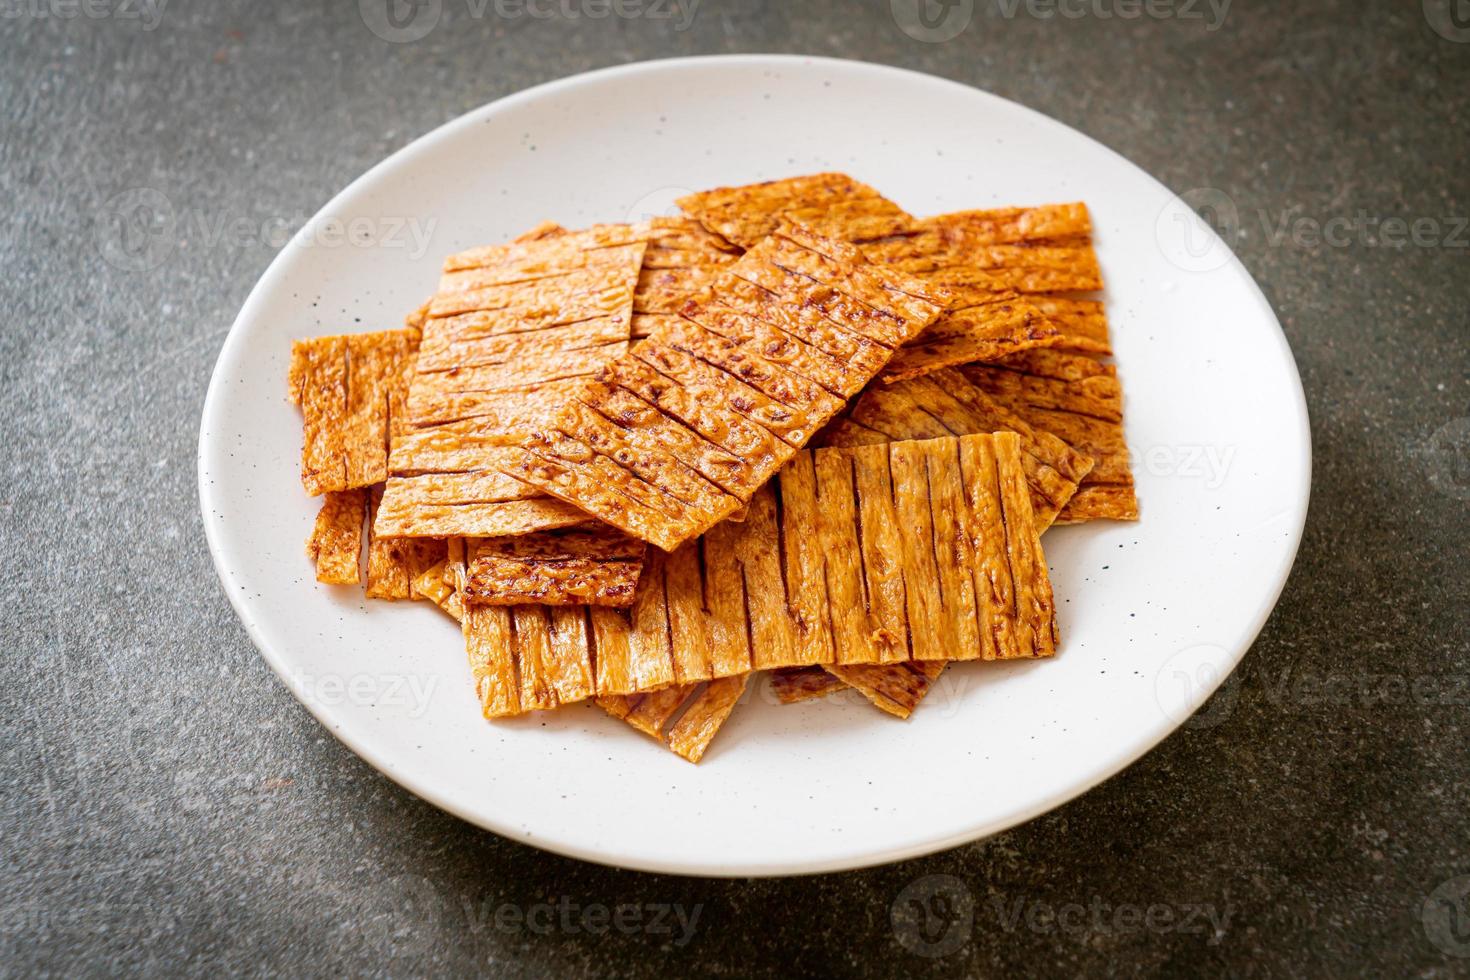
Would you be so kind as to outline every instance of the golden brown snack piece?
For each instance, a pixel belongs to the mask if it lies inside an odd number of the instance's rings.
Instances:
[[[1096,356],[1106,356],[1112,353],[1108,323],[1103,304],[1098,301],[1046,296],[1030,296],[1030,302],[1056,324],[1060,334],[1055,343],[1051,345],[1052,349],[1086,353]]]
[[[953,212],[919,220],[916,224],[921,231],[932,230],[953,240],[971,246],[983,246],[1013,244],[1036,244],[1090,238],[1092,227],[1087,206],[1080,202],[1026,207],[1014,207]]]
[[[476,543],[469,558],[464,596],[470,602],[494,605],[519,605],[523,604],[628,606],[632,603],[646,552],[646,544],[607,527],[597,527],[536,533],[517,537],[481,539]]]
[[[879,377],[885,384],[922,376],[952,366],[980,361],[991,361],[1030,348],[1054,345],[1063,339],[1064,333],[1060,325],[1033,303],[1013,292],[1005,292],[961,308],[951,308],[925,332],[903,348]]]
[[[870,265],[854,247],[788,224],[728,267],[708,306],[688,304],[679,321],[600,372],[597,381],[559,411],[550,427],[527,442],[521,459],[505,472],[668,552],[710,529],[746,504],[787,458],[842,408],[844,395],[856,391],[872,374],[834,361],[821,350],[822,339],[793,319],[779,324],[745,314],[720,302],[728,289],[733,303],[743,303],[753,282],[774,294],[777,302],[821,311],[825,330],[841,333],[863,349],[882,352],[866,363],[875,369],[938,316],[945,297],[919,282]]]
[[[592,697],[595,693],[587,629],[590,607],[492,606],[464,602],[462,625],[472,675],[487,718],[501,717],[539,709],[551,709]],[[515,658],[505,656],[506,650],[515,650]]]
[[[586,524],[589,516],[575,507],[546,496],[495,470],[476,470],[457,473],[427,473],[390,479],[375,520],[375,533],[398,537],[508,536]],[[503,456],[486,454],[483,462],[493,464]]]
[[[1094,519],[1137,520],[1138,507],[1122,423],[1122,394],[1115,368],[1084,355],[1052,350],[1027,352],[993,364],[968,366],[961,369],[967,378],[990,397],[1032,425],[1055,434],[1074,449],[1091,457],[1095,464],[1056,519],[1060,524],[1077,523]]]
[[[649,336],[678,318],[679,311],[689,302],[707,299],[725,267],[737,259],[741,250],[690,218],[676,217],[655,217],[650,223],[650,232],[633,306],[632,338],[639,339]]]
[[[667,688],[660,691],[636,695],[599,697],[596,702],[608,713],[666,745],[674,752],[692,763],[698,763],[747,688],[749,674],[715,680],[707,683]]]
[[[302,483],[311,495],[370,486],[386,479],[390,434],[404,426],[404,399],[420,336],[416,330],[405,329],[362,334],[328,336],[293,342],[288,378],[289,396],[303,412]]]
[[[967,291],[990,292],[1013,290],[1023,293],[1084,292],[1102,288],[1102,279],[1091,237],[1091,221],[1084,203],[1025,208],[1011,208],[951,213],[915,220],[910,233],[865,245],[864,250],[873,260],[961,288],[955,290],[964,298]]]
[[[1091,241],[1091,222],[1085,204],[1045,205],[1036,208],[948,213],[915,220],[908,238],[892,238],[871,247],[890,262],[940,268],[963,266],[977,269],[1042,268],[1069,275],[1097,276],[1095,253]],[[994,219],[1008,213],[1052,216],[1038,223]],[[1052,290],[1021,290],[1046,293]]]
[[[898,357],[885,374],[892,378],[915,377],[935,368],[996,359],[1025,349],[1058,346],[1104,354],[1108,349],[1106,323],[1099,304],[1040,295],[1101,289],[1101,273],[1090,238],[1091,224],[1084,204],[1072,204],[956,213],[915,220],[908,233],[863,245],[866,256],[946,287],[953,297],[945,316]]]
[[[464,613],[463,600],[453,584],[447,560],[442,560],[421,573],[414,579],[413,588],[416,596],[431,601],[457,621],[462,622]]]
[[[1017,434],[1038,531],[1045,531],[1069,502],[1093,468],[1093,461],[1054,434],[1036,427],[995,400],[958,369],[944,369],[928,375],[891,385],[874,385],[864,392],[845,416],[822,433],[821,446],[853,446],[1011,430]]]
[[[806,667],[782,668],[770,672],[771,690],[781,704],[792,704],[824,697],[848,687],[846,683],[825,667]]]
[[[649,234],[647,227],[599,226],[575,233],[549,223],[508,244],[474,249],[451,256],[424,320],[424,334],[407,404],[413,427],[395,433],[389,467],[392,474],[375,521],[375,531],[386,537],[514,536],[586,523],[589,515],[505,475],[508,449],[545,424],[591,374],[627,350],[634,294]]]
[[[908,214],[869,186],[841,173],[824,173],[736,187],[722,187],[679,198],[678,206],[709,230],[742,247],[749,248],[777,230],[783,217],[807,225],[825,236],[858,242],[903,232],[912,220]]]
[[[367,513],[369,491],[362,489],[344,491],[330,491],[325,494],[311,534],[307,542],[306,550],[316,569],[316,577],[319,582],[338,585],[355,584],[361,580],[360,567],[364,523]]]
[[[965,212],[916,220],[866,186],[842,174],[823,174],[744,187],[716,189],[682,199],[680,205],[711,228],[750,246],[773,229],[781,212],[828,235],[858,244],[874,263],[891,265],[935,283],[954,282],[958,287],[944,315],[900,352],[882,376],[894,380],[918,376],[938,368],[995,359],[1013,352],[1062,342],[1065,332],[1039,305],[1017,295],[1017,291],[1032,293],[1099,288],[1101,282],[1090,240],[1090,220],[1082,204]],[[673,308],[640,325],[641,335],[656,334]],[[697,300],[708,299],[708,286],[694,287]],[[1076,326],[1094,332],[1094,321],[1083,321]]]
[[[645,694],[599,697],[596,703],[614,717],[667,745],[687,760],[697,763],[743,693],[749,674],[715,681],[667,688]],[[456,574],[453,561],[442,559],[422,572],[414,580],[415,597],[428,599],[461,624],[465,613],[462,594],[455,587]],[[449,542],[452,551],[456,545],[463,549],[464,541]]]
[[[366,597],[394,600],[423,598],[414,587],[416,579],[430,568],[444,561],[447,552],[444,540],[428,538],[385,538],[377,535],[373,529],[375,517],[384,492],[384,485],[371,487],[368,516],[368,553],[366,583]]]
[[[878,708],[897,717],[906,719],[927,694],[947,666],[947,661],[912,661],[906,663],[890,665],[836,665],[825,668],[840,685],[849,685],[856,689]]]
[[[781,667],[1047,656],[1056,651],[1055,617],[1016,434],[1002,433],[800,453],[772,484],[755,495],[744,524],[723,523],[671,554],[652,553],[631,608],[466,607],[465,636],[486,716],[497,717],[564,704],[577,697],[636,694]]]
[[[428,569],[444,561],[446,552],[445,542],[440,539],[424,538],[383,538],[373,531],[374,520],[384,491],[382,484],[371,488],[368,522],[369,533],[366,590],[367,597],[393,600],[425,598],[415,590],[415,580]]]
[[[1034,427],[990,397],[959,370],[948,369],[890,386],[872,385],[846,415],[823,434],[822,445],[866,445],[898,440],[932,438],[976,432],[1012,431],[1017,434],[1038,534],[1050,526],[1077,495],[1081,484],[1093,469],[1093,461],[1067,444],[1057,435]],[[881,710],[906,718],[941,674],[942,660],[877,667],[827,668],[835,676],[859,690]]]
[[[693,764],[700,762],[706,750],[745,692],[750,674],[719,679],[709,682],[688,704],[683,713],[668,732],[667,742],[671,750]]]

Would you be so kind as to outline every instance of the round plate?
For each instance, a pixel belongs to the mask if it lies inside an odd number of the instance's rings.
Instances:
[[[1217,237],[1157,181],[1088,137],[1013,103],[946,80],[869,64],[807,58],[739,56],[642,63],[560,80],[496,102],[438,129],[375,167],[327,205],[277,257],[250,296],[223,347],[205,403],[200,446],[201,503],[210,547],[227,594],[267,661],[322,724],[368,762],[423,799],[504,836],[592,861],[663,872],[741,876],[828,871],[908,858],[990,835],[1056,807],[1125,767],[1183,723],[1230,672],[1261,628],[1291,568],[1307,508],[1310,460],[1305,400],[1285,338],[1264,297]],[[1092,208],[1143,520],[1052,529],[1044,539],[1059,609],[1062,650],[1053,661],[955,666],[908,723],[884,715],[854,696],[781,707],[758,681],[697,768],[588,705],[497,724],[481,719],[455,624],[429,604],[366,602],[359,591],[317,585],[301,549],[317,508],[298,485],[300,417],[284,396],[290,339],[395,326],[433,290],[442,256],[473,245],[502,241],[549,218],[571,227],[663,214],[687,190],[824,171],[845,170],[918,215],[963,209],[1082,200]]]

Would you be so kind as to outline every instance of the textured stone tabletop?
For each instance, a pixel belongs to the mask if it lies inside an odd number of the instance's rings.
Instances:
[[[417,0],[440,19],[411,43],[381,39],[385,1],[0,0],[0,301],[0,454],[4,460],[0,686],[0,976],[46,973],[472,974],[538,976],[1470,975],[1470,452],[1470,10],[1464,0],[1281,3],[1268,0],[927,0],[930,28],[908,16],[916,0],[625,0],[606,18],[600,0]],[[883,869],[803,879],[707,881],[622,872],[549,855],[475,829],[406,794],[329,736],[269,672],[223,596],[204,545],[195,484],[197,426],[210,368],[239,306],[288,231],[380,158],[457,114],[530,85],[596,67],[665,56],[750,51],[802,52],[888,62],[960,80],[1031,106],[1110,145],[1216,216],[1277,311],[1298,361],[1312,412],[1316,484],[1304,544],[1281,603],[1235,677],[1195,720],[1126,772],[1063,808],[986,842]],[[119,261],[118,195],[156,191],[187,217],[156,263]]]

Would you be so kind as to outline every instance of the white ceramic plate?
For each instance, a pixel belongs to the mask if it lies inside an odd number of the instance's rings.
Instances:
[[[743,876],[835,870],[902,859],[988,836],[1053,808],[1124,768],[1184,722],[1238,662],[1269,614],[1292,564],[1308,502],[1310,455],[1305,402],[1285,338],[1261,293],[1219,240],[1158,182],[1103,146],[1033,111],[959,84],[891,68],[822,59],[740,56],[637,64],[562,80],[498,101],[442,127],[379,164],[327,205],[277,257],[250,296],[224,345],[205,404],[200,443],[201,500],[209,544],[226,591],[264,657],[318,719],[365,760],[414,793],[482,827],[543,848],[613,865],[678,873]],[[915,213],[1084,199],[1095,220],[1143,520],[1054,529],[1044,538],[1060,610],[1063,651],[1052,662],[955,667],[907,724],[850,697],[784,708],[759,683],[696,768],[589,706],[495,725],[481,720],[455,625],[428,604],[366,602],[355,590],[317,586],[301,549],[316,509],[298,484],[300,424],[284,386],[290,338],[394,326],[432,290],[443,254],[505,239],[549,218],[572,227],[663,214],[682,191],[827,170],[847,170]]]

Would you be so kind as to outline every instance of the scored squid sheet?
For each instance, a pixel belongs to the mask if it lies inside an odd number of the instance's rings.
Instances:
[[[471,668],[487,716],[506,716],[599,696],[636,694],[781,667],[1047,656],[1056,650],[1055,614],[1016,434],[1006,433],[802,452],[754,499],[744,524],[723,524],[670,554],[653,553],[630,609],[466,605],[464,629]]]
[[[709,305],[687,304],[676,326],[656,333],[599,373],[595,383],[585,385],[522,450],[523,458],[508,473],[669,552],[741,509],[764,483],[884,365],[896,349],[938,317],[944,299],[919,282],[872,267],[853,247],[786,224],[730,266]]]
[[[438,291],[422,315],[423,336],[406,404],[411,426],[394,437],[389,465],[391,475],[374,524],[379,534],[392,537],[511,536],[584,524],[589,517],[573,506],[540,493],[504,473],[505,449],[525,440],[527,432],[543,424],[583,380],[627,350],[635,291],[649,232],[645,226],[608,225],[573,233],[548,225],[511,243],[468,250],[447,258]]]
[[[404,402],[419,337],[418,330],[404,329],[358,334],[328,336],[293,342],[288,373],[288,396],[303,412],[302,483],[311,496],[372,486],[387,478],[390,435],[406,425]]]
[[[934,283],[953,282],[952,298],[943,315],[920,336],[909,342],[883,371],[884,380],[896,381],[957,364],[993,359],[1022,350],[1065,343],[1070,331],[1039,304],[1020,293],[1098,289],[1102,283],[1089,238],[1091,227],[1086,208],[1079,204],[962,213],[918,220],[868,186],[843,174],[822,174],[692,194],[680,200],[680,207],[710,230],[740,244],[752,245],[775,227],[781,215],[800,220],[828,236],[857,244],[867,258],[878,264],[891,265]]]

